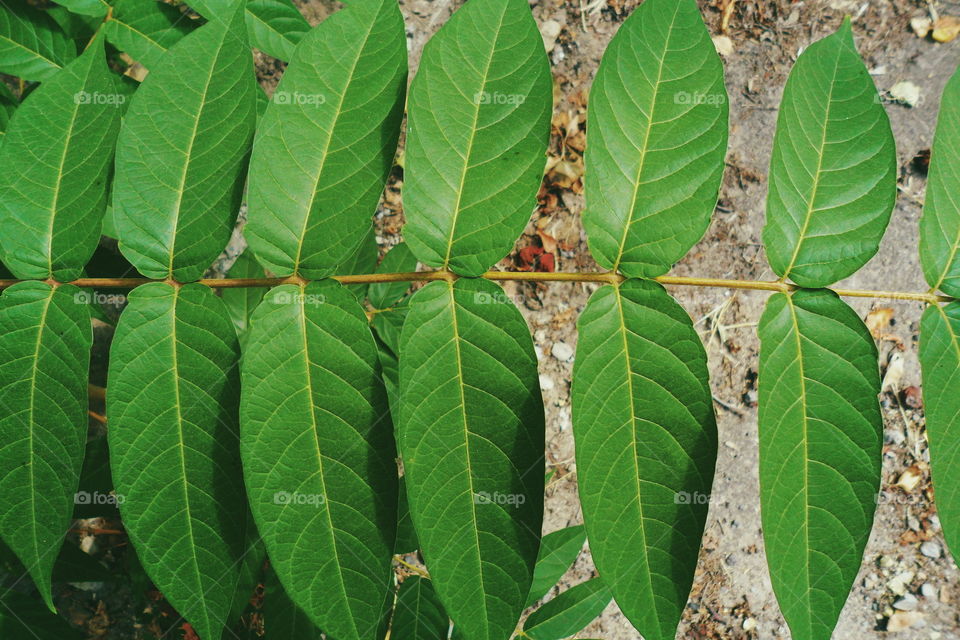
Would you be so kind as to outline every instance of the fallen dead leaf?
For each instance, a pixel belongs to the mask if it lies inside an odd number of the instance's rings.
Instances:
[[[915,464],[905,470],[898,479],[896,485],[908,493],[912,492],[919,484],[922,479],[922,472]]]
[[[887,625],[887,632],[898,632],[906,630],[919,622],[924,618],[924,614],[916,611],[898,611],[889,618]]]
[[[945,43],[955,40],[960,33],[960,18],[952,16],[943,16],[933,23],[932,37],[936,42]]]

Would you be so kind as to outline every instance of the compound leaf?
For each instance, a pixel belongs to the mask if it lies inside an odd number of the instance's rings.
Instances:
[[[487,0],[464,4],[425,46],[418,73],[412,83],[408,111],[409,124],[405,156],[406,181],[403,195],[406,218],[405,237],[418,260],[432,267],[449,268],[463,275],[477,276],[506,255],[529,220],[544,168],[552,105],[551,75],[540,32],[525,0]]]
[[[34,281],[17,284],[5,290],[0,298],[0,443],[0,470],[0,535],[27,568],[48,607],[52,612],[51,573],[64,537],[68,531],[83,460],[87,430],[87,384],[92,334],[88,305],[76,302],[81,290],[68,284],[55,288],[45,283]]]
[[[17,76],[28,81],[45,81],[77,56],[75,45],[51,17],[29,5],[25,0],[6,0],[0,10],[0,72]]]
[[[434,281],[413,294],[400,345],[400,379],[401,409],[398,440],[403,460],[410,510],[426,563],[444,608],[469,640],[501,640],[511,634],[524,607],[540,542],[544,484],[544,416],[532,339],[521,314],[498,286],[488,281],[459,279],[455,282]]]
[[[234,327],[221,300],[209,288],[195,284],[174,287],[165,283],[152,283],[134,289],[120,318],[111,348],[107,399],[108,433],[112,474],[125,527],[147,574],[202,638],[219,639],[234,598],[244,551],[245,513],[237,428],[239,345]]]
[[[391,629],[391,638],[398,640],[446,640],[449,628],[449,620],[438,598],[430,580],[416,576],[412,576],[405,579],[400,586]]]
[[[880,479],[882,421],[877,396],[880,386],[876,348],[870,334],[856,313],[829,290],[801,290],[791,295],[776,294],[770,298],[760,322],[759,417],[761,511],[767,561],[778,602],[795,640],[829,639],[861,564],[862,554],[870,532]]]
[[[386,395],[380,379],[378,353],[363,311],[352,294],[333,281],[319,281],[306,286],[284,285],[271,290],[254,313],[243,359],[242,446],[246,481],[253,513],[275,569],[289,596],[326,632],[339,640],[370,640],[381,636],[381,619],[393,597],[391,564],[397,516],[397,469]]]
[[[117,0],[111,18],[104,27],[106,37],[112,44],[151,70],[160,63],[162,56],[174,45],[195,29],[196,23],[175,7],[156,0]]]
[[[305,36],[297,48],[260,123],[251,162],[248,221],[244,234],[261,263],[278,277],[297,273],[309,279],[332,275],[357,249],[368,230],[395,153],[403,111],[407,69],[404,23],[396,0],[371,0],[347,5]]]
[[[246,12],[246,22],[249,38],[252,46],[275,58],[286,61],[291,60],[296,46],[311,28],[309,24],[291,0],[249,0]]]
[[[52,278],[67,281],[77,278],[98,245],[105,208],[114,151],[121,118],[118,93],[105,61],[103,39],[98,37],[81,56],[33,91],[14,115],[0,151],[0,194],[0,237],[4,250],[4,261],[19,278]]]
[[[960,183],[960,71],[956,71],[947,84],[942,96],[930,163],[923,213],[920,222],[920,257],[926,279],[933,290],[940,290],[954,297],[960,296],[960,197],[956,194]]]
[[[577,525],[558,530],[543,537],[536,564],[532,585],[527,599],[526,606],[531,606],[548,592],[562,577],[577,558],[586,540],[586,533],[583,525]]]
[[[585,180],[586,204],[583,220],[592,253],[600,265],[633,276],[657,276],[667,272],[704,234],[715,205],[723,171],[727,143],[728,105],[721,62],[694,0],[646,0],[621,27],[604,54],[591,90],[588,117],[589,142]]]
[[[198,279],[227,244],[241,200],[247,160],[255,122],[256,85],[251,53],[245,39],[242,0],[237,0],[231,11],[180,40],[155,66],[133,98],[122,125],[117,149],[116,174],[113,197],[114,219],[122,253],[144,276],[189,281]]]
[[[896,151],[889,121],[872,80],[855,47],[849,17],[836,33],[809,46],[799,57],[787,81],[779,113],[770,166],[766,224],[763,231],[763,240],[772,269],[780,276],[805,287],[823,287],[854,273],[876,253],[894,204],[896,193]]]
[[[626,616],[647,640],[673,639],[692,583],[708,508],[705,498],[710,494],[717,451],[717,438],[705,351],[687,313],[655,281],[629,280],[617,287],[606,285],[593,294],[578,323],[579,338],[573,376],[572,403],[579,490],[591,552],[599,572]]]
[[[927,436],[930,443],[932,475],[937,511],[942,522],[946,542],[955,556],[960,556],[960,303],[955,302],[943,307],[932,305],[925,311],[921,324],[919,355],[923,374],[923,391]]]
[[[524,627],[524,636],[533,640],[562,640],[578,633],[605,609],[612,597],[610,591],[598,577],[568,589],[539,608],[526,621]]]

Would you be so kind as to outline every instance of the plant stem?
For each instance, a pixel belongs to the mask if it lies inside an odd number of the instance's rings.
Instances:
[[[488,271],[481,276],[486,279],[504,281],[547,282],[572,282],[610,284],[618,284],[625,280],[624,276],[611,272],[512,272]],[[795,285],[783,282],[668,276],[661,276],[654,279],[662,284],[672,286],[688,286],[781,292],[785,293],[798,289]],[[439,280],[454,281],[458,276],[448,271],[405,272],[331,276],[343,284],[359,284],[397,282],[426,282]],[[924,292],[908,292],[873,290],[834,289],[835,293],[844,297],[874,298],[921,302],[929,304],[954,301],[952,297]],[[297,276],[281,278],[231,278],[201,279],[198,283],[213,288],[234,288],[269,287],[285,284],[304,285],[307,281]],[[167,281],[144,278],[80,278],[69,283],[79,287],[100,288],[132,288],[149,283]],[[12,279],[0,280],[0,290],[25,281]],[[61,284],[48,280],[53,285]]]

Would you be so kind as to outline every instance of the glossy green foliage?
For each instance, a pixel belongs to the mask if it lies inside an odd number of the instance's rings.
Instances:
[[[238,580],[244,547],[245,510],[238,437],[239,345],[236,332],[224,305],[209,288],[194,284],[176,288],[160,282],[134,289],[122,315],[111,347],[107,405],[112,473],[126,529],[138,551],[139,558],[151,579],[203,638],[219,639],[231,607]]]
[[[541,36],[525,0],[486,0],[464,4],[428,42],[411,89],[408,110],[408,134],[405,152],[405,171],[409,174],[404,187],[405,238],[417,258],[427,266],[448,268],[462,275],[477,276],[506,255],[530,218],[544,168],[552,101],[550,71]]]
[[[7,0],[0,9],[0,73],[12,74],[29,81],[45,81],[77,56],[76,46],[50,16],[28,4],[25,0]]]
[[[579,338],[573,376],[572,399],[579,491],[591,551],[599,572],[625,615],[648,640],[673,638],[689,592],[706,517],[716,456],[717,438],[704,349],[687,314],[658,284],[643,280],[629,280],[620,286],[601,287],[591,298],[578,323]]]
[[[854,311],[829,290],[802,290],[789,295],[776,293],[767,304],[759,326],[761,345],[759,382],[760,489],[764,542],[771,578],[780,607],[795,640],[829,639],[858,571],[872,524],[880,480],[882,420],[877,397],[880,387],[876,347],[866,327]]]
[[[135,94],[121,128],[116,157],[116,175],[113,194],[114,220],[123,254],[144,276],[189,281],[198,279],[227,244],[240,204],[255,119],[255,83],[252,58],[246,41],[241,0],[221,19],[214,20],[179,41],[162,59]]]
[[[809,46],[798,59],[788,79],[780,108],[770,167],[764,243],[771,266],[778,275],[805,287],[825,287],[854,273],[876,254],[896,198],[897,166],[895,145],[889,121],[871,78],[854,45],[851,25],[848,18],[836,33]]]
[[[391,627],[391,637],[395,640],[446,640],[448,636],[449,621],[429,579],[412,576],[404,580],[399,589],[396,608]]]
[[[586,203],[583,220],[592,254],[601,266],[632,276],[653,277],[667,272],[704,234],[717,200],[727,143],[728,100],[723,81],[723,68],[694,0],[647,0],[625,21],[606,50],[591,89],[585,179]]]
[[[3,262],[20,278],[54,278],[67,282],[79,276],[97,246],[106,205],[115,144],[120,126],[120,96],[106,64],[102,38],[97,38],[85,53],[36,89],[15,112],[0,150],[0,194],[0,244],[3,248]]]
[[[157,0],[116,0],[111,18],[104,28],[107,39],[116,47],[151,70],[159,63],[168,49],[178,42],[195,28],[195,22],[191,20],[182,12],[173,6]]]
[[[926,279],[933,290],[940,290],[952,296],[960,296],[960,197],[957,192],[960,181],[960,72],[955,72],[943,92],[930,164],[928,182],[922,217],[920,223],[920,257]]]
[[[927,437],[930,444],[932,473],[938,514],[942,524],[947,543],[954,555],[960,554],[960,303],[954,302],[944,307],[931,306],[924,313],[921,325],[920,360],[923,374],[923,392]]]
[[[595,578],[570,588],[548,602],[532,614],[524,624],[525,637],[535,640],[562,640],[576,634],[603,611],[611,599],[611,593],[602,580]]]
[[[460,279],[455,282],[432,282],[413,295],[400,344],[400,418],[398,442],[403,459],[410,510],[434,586],[445,609],[468,640],[494,640],[508,636],[515,627],[529,592],[539,545],[543,509],[544,417],[532,340],[520,313],[497,285],[483,280]]]
[[[380,377],[377,349],[361,308],[352,295],[335,282],[320,281],[303,288],[288,284],[272,289],[254,313],[243,359],[241,435],[245,477],[252,510],[274,567],[289,596],[321,628],[334,637],[344,640],[368,640],[380,635],[383,613],[393,598],[391,562],[396,530],[398,477],[386,396]]]
[[[92,336],[88,307],[80,301],[81,289],[68,285],[55,288],[40,282],[24,282],[5,290],[0,297],[0,442],[0,470],[0,537],[17,554],[36,584],[45,603],[52,610],[51,573],[62,542],[69,528],[83,459],[87,422],[87,399],[86,382]]]

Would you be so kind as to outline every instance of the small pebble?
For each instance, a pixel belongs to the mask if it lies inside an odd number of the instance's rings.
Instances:
[[[928,541],[921,544],[920,550],[923,555],[930,558],[936,559],[941,556],[941,546],[935,542]]]
[[[932,584],[928,583],[924,583],[921,587],[921,595],[925,598],[936,599],[938,595],[938,591]]]
[[[539,382],[541,390],[546,391],[552,390],[554,388],[554,384],[553,379],[546,375],[542,374],[539,377]]]
[[[574,349],[565,343],[563,342],[557,342],[553,344],[552,351],[552,355],[557,359],[564,362],[569,361],[574,357]]]
[[[916,609],[918,605],[918,599],[913,595],[908,593],[901,598],[894,602],[893,607],[898,610],[905,611],[912,611]]]
[[[923,614],[915,611],[898,611],[889,618],[886,628],[887,632],[897,632],[906,630],[915,625],[919,626],[923,621]]]
[[[757,622],[753,617],[748,617],[743,621],[742,627],[745,632],[749,632],[755,630],[757,626]]]

